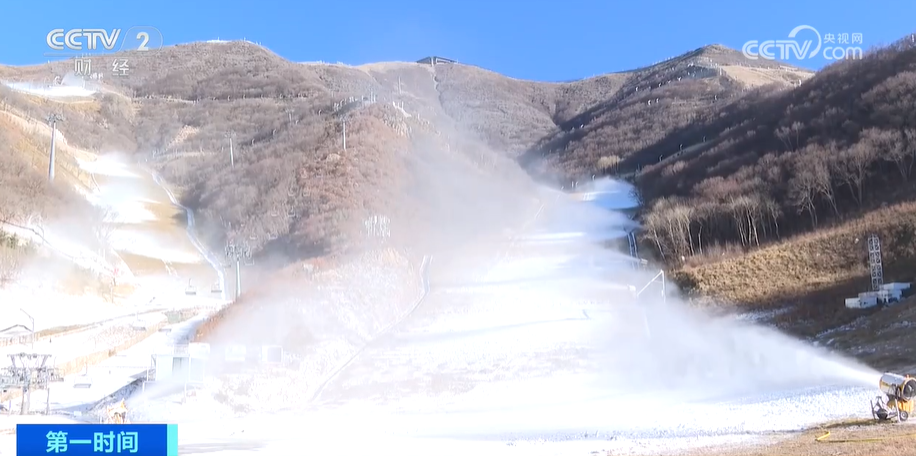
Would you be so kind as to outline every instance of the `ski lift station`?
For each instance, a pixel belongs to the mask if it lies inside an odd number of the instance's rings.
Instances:
[[[852,309],[860,309],[871,308],[879,304],[891,304],[901,300],[905,291],[910,290],[910,283],[889,283],[882,284],[878,290],[859,293],[858,297],[850,298],[846,298],[845,303],[846,307]]]
[[[212,362],[233,364],[250,367],[261,366],[278,366],[283,364],[285,356],[282,347],[273,345],[250,347],[243,345],[233,345],[212,347],[206,343],[189,343],[174,347],[170,353],[163,353],[152,355],[151,360],[151,367],[148,372],[147,381],[184,383],[186,385],[203,383],[205,375],[212,367]]]

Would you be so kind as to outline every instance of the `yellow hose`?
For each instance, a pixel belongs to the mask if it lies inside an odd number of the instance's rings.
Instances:
[[[829,430],[823,435],[816,438],[815,441],[821,443],[861,443],[885,441],[894,439],[916,437],[916,433],[910,434],[904,434],[891,436],[855,439],[826,439],[832,434]]]

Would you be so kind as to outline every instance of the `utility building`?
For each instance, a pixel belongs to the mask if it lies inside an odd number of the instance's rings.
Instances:
[[[416,63],[434,65],[441,64],[458,63],[454,60],[436,56],[431,56],[418,60]]]

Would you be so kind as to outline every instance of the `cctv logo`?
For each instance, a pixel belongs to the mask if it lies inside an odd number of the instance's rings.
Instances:
[[[794,53],[795,58],[800,60],[815,57],[822,46],[822,41],[820,33],[814,28],[808,25],[802,25],[793,29],[788,36],[789,40],[769,40],[761,42],[754,40],[746,42],[742,48],[742,52],[746,58],[753,60],[760,58],[771,60],[779,59],[786,60]],[[817,39],[816,46],[812,49],[813,40],[806,40],[802,43],[795,39],[799,32],[804,30],[808,30],[814,33]],[[770,50],[774,48],[779,50],[778,56]]]
[[[60,51],[67,49],[76,51],[89,50],[98,50],[100,41],[103,49],[109,51],[113,50],[121,33],[121,29],[113,29],[110,33],[102,29],[72,29],[65,32],[64,29],[53,29],[47,36],[47,44],[52,49]],[[84,38],[84,42],[76,41],[80,38]]]
[[[159,49],[163,44],[163,38],[161,33],[157,28],[149,26],[135,26],[122,33],[122,29],[113,29],[109,31],[102,29],[72,29],[68,31],[61,29],[54,29],[49,32],[46,39],[48,47],[56,51],[67,51],[76,55],[92,51],[148,51],[152,49]],[[121,39],[120,47],[115,49],[120,37]],[[60,53],[46,54],[44,55],[60,55]]]

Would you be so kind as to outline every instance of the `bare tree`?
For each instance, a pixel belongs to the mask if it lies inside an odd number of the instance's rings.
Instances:
[[[910,155],[906,149],[905,139],[902,132],[898,130],[886,130],[873,127],[863,131],[860,136],[860,141],[865,146],[873,149],[875,154],[894,164],[904,181],[909,179],[912,163]]]
[[[613,168],[614,172],[618,172],[618,167],[621,160],[619,156],[615,155],[610,155],[608,156],[604,156],[598,159],[596,166],[599,171],[606,172]]]
[[[3,245],[0,245],[0,284],[12,281],[16,279],[21,269],[24,258],[24,254],[23,249],[19,246],[15,236],[6,236],[0,231],[0,239]]]
[[[790,127],[782,126],[775,130],[774,135],[779,139],[780,139],[784,146],[786,151],[791,151],[795,149],[791,141],[791,132],[789,128]]]
[[[800,133],[804,126],[800,122],[796,121],[791,124],[791,126],[781,126],[775,131],[775,135],[780,139],[785,146],[787,151],[794,151],[800,146]]]
[[[112,207],[106,206],[97,211],[92,220],[91,229],[98,252],[100,258],[106,265],[110,264],[113,251],[111,246],[112,236],[115,230],[118,214]],[[112,278],[113,284],[116,284],[116,274],[112,274]]]
[[[837,152],[835,146],[831,145],[826,148],[816,145],[811,145],[804,148],[804,153],[796,165],[805,172],[810,177],[815,195],[828,202],[832,209],[835,215],[840,216],[835,196],[832,170],[828,161],[830,156],[834,155]]]
[[[689,204],[675,203],[670,210],[670,213],[675,227],[676,239],[679,253],[683,255],[693,255],[694,253],[692,242],[691,225],[693,221],[692,218],[694,214],[693,206]]]
[[[911,177],[913,164],[916,163],[916,128],[904,128],[902,132],[904,143],[904,150],[908,157],[907,164],[906,175]]]
[[[773,199],[769,197],[763,197],[762,201],[763,209],[773,224],[774,228],[774,233],[777,239],[780,238],[779,224],[779,220],[782,216],[782,212],[778,203]]]
[[[790,180],[788,186],[788,197],[794,207],[796,207],[799,214],[806,212],[809,214],[813,229],[818,224],[815,202],[816,189],[815,178],[809,170],[801,169]]]
[[[791,124],[791,129],[794,134],[795,138],[795,148],[797,149],[800,144],[800,133],[803,128],[803,123],[796,121]]]
[[[662,236],[659,231],[663,229],[662,217],[658,207],[653,207],[652,211],[649,211],[645,219],[646,228],[650,238],[654,241],[663,261],[666,261],[665,248],[662,241]]]
[[[861,207],[863,200],[863,194],[866,176],[868,176],[869,168],[877,157],[875,150],[866,144],[860,142],[847,149],[840,152],[839,156],[835,164],[838,175],[847,186],[857,204]]]

